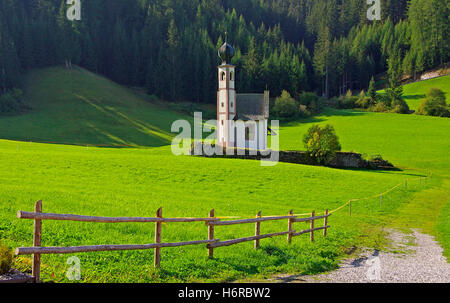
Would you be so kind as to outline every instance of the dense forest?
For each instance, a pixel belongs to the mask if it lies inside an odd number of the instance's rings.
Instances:
[[[366,0],[81,0],[81,20],[69,21],[66,16],[67,7],[66,0],[0,0],[0,92],[5,93],[20,85],[20,75],[30,69],[62,64],[69,67],[74,64],[104,75],[121,84],[146,88],[148,92],[166,100],[216,103],[216,66],[220,63],[216,51],[225,39],[237,50],[232,62],[238,66],[237,89],[242,92],[260,92],[267,87],[275,97],[285,90],[295,97],[306,90],[327,96],[345,94],[349,89],[358,90],[367,88],[372,76],[386,71],[391,82],[398,81],[404,73],[414,77],[426,69],[444,65],[449,59],[449,0],[381,0],[381,20],[368,21]]]

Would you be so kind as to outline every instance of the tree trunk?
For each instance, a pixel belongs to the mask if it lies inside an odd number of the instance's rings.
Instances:
[[[328,82],[329,78],[328,73],[328,63],[326,66],[326,74],[325,89],[325,96],[327,100],[329,96],[329,91]]]

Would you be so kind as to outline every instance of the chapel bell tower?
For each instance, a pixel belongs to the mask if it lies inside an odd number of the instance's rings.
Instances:
[[[236,102],[235,79],[235,66],[231,65],[231,60],[234,55],[234,50],[232,46],[226,42],[220,47],[218,54],[222,60],[222,64],[218,68],[218,79],[219,86],[217,96],[217,143],[225,147],[235,147],[235,138],[233,122],[236,115]]]

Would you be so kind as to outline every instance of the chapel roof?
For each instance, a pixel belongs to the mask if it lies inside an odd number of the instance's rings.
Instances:
[[[236,109],[237,113],[235,119],[238,120],[265,120],[269,118],[269,93],[267,92],[264,94],[237,94],[236,97]]]

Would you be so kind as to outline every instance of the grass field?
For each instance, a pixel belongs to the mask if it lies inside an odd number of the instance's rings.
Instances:
[[[385,196],[381,208],[378,198],[353,203],[351,218],[346,207],[330,217],[331,230],[326,238],[316,234],[316,243],[310,244],[307,234],[293,240],[293,245],[287,245],[285,237],[261,240],[261,250],[253,251],[253,242],[216,249],[214,260],[208,260],[205,246],[162,249],[161,270],[153,269],[153,251],[105,252],[80,254],[83,282],[131,282],[226,281],[269,275],[280,272],[315,273],[334,269],[353,247],[382,247],[386,244],[383,231],[384,226],[419,227],[437,236],[449,256],[450,245],[449,204],[449,143],[446,139],[450,126],[448,119],[419,116],[328,110],[318,117],[281,126],[279,134],[282,149],[301,149],[302,135],[312,123],[329,123],[335,126],[344,150],[381,155],[403,169],[398,171],[341,170],[328,168],[280,163],[273,167],[262,167],[258,161],[201,158],[185,156],[175,157],[170,153],[170,125],[173,120],[184,117],[176,112],[152,104],[134,92],[82,70],[67,72],[59,67],[32,72],[26,79],[26,95],[35,110],[20,116],[0,117],[0,137],[9,140],[0,140],[0,239],[11,247],[32,245],[32,221],[16,219],[17,210],[32,211],[35,200],[42,199],[44,212],[68,213],[105,216],[152,216],[161,205],[165,217],[204,216],[214,207],[218,216],[234,216],[253,217],[262,209],[264,215],[285,215],[291,208],[296,213],[334,209],[351,199],[365,197],[380,193],[408,179],[408,188],[400,187]],[[153,243],[155,224],[105,224],[44,221],[43,246],[63,246],[101,244],[130,244]],[[163,242],[207,239],[207,228],[201,223],[163,224],[162,233]],[[66,281],[67,255],[43,255],[43,280]],[[216,237],[223,240],[252,235],[255,227],[250,225],[216,227]],[[33,143],[37,141],[46,141],[114,145],[128,144],[138,148],[115,148]],[[261,223],[262,233],[286,230],[287,222]],[[19,257],[15,266],[26,271],[30,269],[30,257]],[[429,169],[434,177],[421,185],[415,178],[427,175]],[[305,229],[307,224],[297,223],[293,229]],[[423,212],[427,212],[420,223],[415,218]]]
[[[401,210],[402,216],[394,220],[397,225],[404,225],[408,227],[419,227],[437,236],[446,250],[445,255],[450,257],[450,228],[449,221],[450,211],[449,205],[450,181],[450,142],[447,137],[450,129],[450,120],[446,118],[440,118],[426,116],[363,112],[348,110],[340,110],[328,109],[319,116],[299,122],[291,123],[282,126],[280,131],[283,138],[281,145],[281,149],[302,149],[301,139],[311,123],[330,124],[334,126],[342,144],[343,150],[359,152],[368,156],[380,154],[384,158],[392,162],[395,166],[403,169],[403,173],[407,174],[414,171],[429,172],[433,174],[438,185],[420,193],[410,200],[408,205]]]
[[[413,83],[403,86],[403,98],[407,103],[411,110],[418,110],[421,100],[424,99],[427,92],[430,88],[438,88],[442,90],[446,95],[447,103],[450,103],[450,75],[441,77],[427,80]],[[384,91],[380,91],[381,93]]]
[[[189,119],[188,117],[182,117],[179,113],[156,106],[139,94],[118,85],[113,82],[82,69],[76,68],[70,71],[57,67],[40,70],[36,70],[30,73],[24,80],[26,98],[34,110],[25,114],[16,116],[0,117],[0,133],[3,139],[11,139],[25,141],[51,142],[60,143],[118,146],[123,145],[156,147],[170,144],[173,136],[170,132],[170,127],[173,121],[178,118]]]

